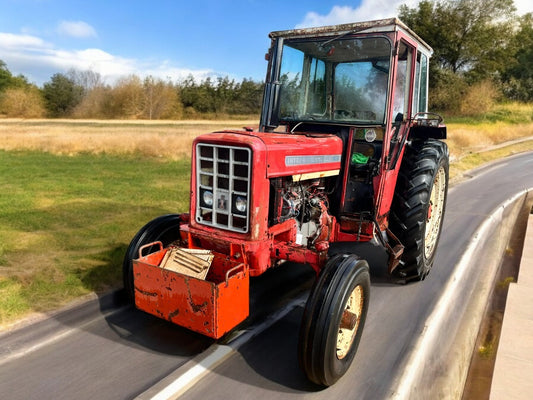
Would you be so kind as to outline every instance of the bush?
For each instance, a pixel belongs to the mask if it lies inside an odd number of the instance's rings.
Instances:
[[[42,96],[37,88],[29,86],[23,88],[15,87],[6,89],[2,94],[0,101],[0,113],[4,114],[6,117],[19,118],[42,118],[46,113]]]
[[[461,101],[460,110],[461,114],[468,116],[488,113],[494,106],[499,94],[494,84],[490,80],[486,80],[472,85],[467,90]]]

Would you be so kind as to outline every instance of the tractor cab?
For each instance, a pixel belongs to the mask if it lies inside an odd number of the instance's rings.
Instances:
[[[428,60],[432,52],[431,48],[413,32],[397,19],[384,20],[324,27],[274,32],[270,34],[272,46],[267,56],[269,65],[266,83],[265,101],[261,118],[261,128],[267,131],[283,130],[290,133],[307,130],[321,132],[331,132],[335,126],[370,126],[381,127],[383,131],[367,135],[368,141],[383,140],[384,132],[422,112],[427,112]]]
[[[269,62],[260,130],[267,132],[283,132],[289,134],[335,134],[343,140],[343,153],[341,177],[331,189],[337,194],[330,209],[340,221],[343,233],[357,229],[368,236],[372,236],[374,219],[384,232],[387,228],[387,219],[393,196],[398,168],[404,147],[412,127],[419,126],[418,133],[421,138],[445,138],[446,132],[439,116],[427,113],[428,65],[432,50],[422,39],[396,18],[383,20],[324,27],[271,32],[271,49],[267,55]]]

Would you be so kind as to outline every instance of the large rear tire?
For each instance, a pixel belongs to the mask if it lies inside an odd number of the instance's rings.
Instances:
[[[133,265],[133,260],[138,258],[139,254],[139,249],[144,245],[157,241],[161,241],[165,247],[174,242],[180,240],[180,229],[181,216],[177,214],[168,214],[156,218],[148,223],[139,230],[130,243],[125,255],[123,263],[123,279],[124,287],[130,301],[134,303]],[[158,248],[157,245],[152,248],[148,248],[142,252],[148,254]]]
[[[405,247],[400,266],[396,269],[396,273],[405,281],[422,280],[428,275],[433,264],[442,227],[442,221],[444,216],[448,185],[449,163],[449,155],[447,145],[439,140],[428,140],[424,141],[415,141],[406,148],[402,165],[400,169],[394,198],[391,208],[390,229]]]
[[[357,350],[362,333],[368,309],[370,286],[370,276],[367,262],[354,255],[339,254],[331,258],[326,264],[314,285],[304,311],[300,332],[298,353],[300,365],[307,376],[314,383],[325,386],[330,386],[346,373],[352,362]]]

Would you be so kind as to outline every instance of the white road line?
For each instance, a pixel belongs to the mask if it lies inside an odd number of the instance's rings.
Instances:
[[[193,363],[196,365],[190,367],[187,371],[151,398],[153,400],[168,400],[177,398],[197,382],[211,370],[228,358],[234,351],[232,348],[226,345],[214,345],[209,348],[209,355],[201,354],[204,356],[202,360],[196,363],[194,359],[186,364]]]

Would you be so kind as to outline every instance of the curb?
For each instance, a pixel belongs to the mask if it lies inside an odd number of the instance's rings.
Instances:
[[[524,245],[517,282],[510,284],[508,293],[500,339],[496,355],[496,360],[494,369],[490,395],[490,400],[506,400],[510,399],[523,400],[529,399],[533,390],[533,247],[533,214],[528,217],[528,225],[524,241]]]

